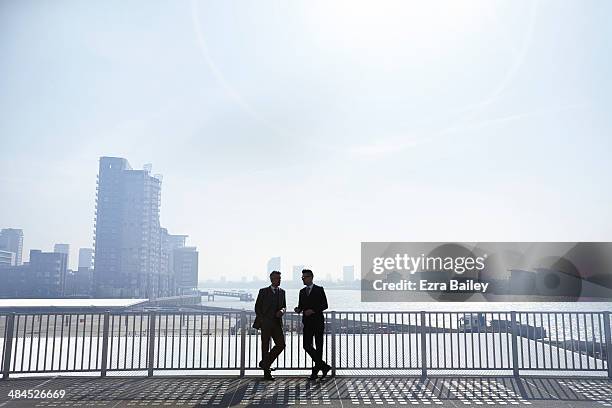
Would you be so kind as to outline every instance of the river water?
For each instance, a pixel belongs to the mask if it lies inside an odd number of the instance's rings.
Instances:
[[[329,311],[442,311],[474,311],[505,312],[509,311],[538,312],[585,312],[612,311],[612,302],[361,302],[361,290],[325,289],[329,306]],[[253,310],[255,301],[247,302],[234,298],[221,297],[217,296],[214,301],[208,301],[204,296],[201,305],[227,308]],[[287,309],[292,309],[297,305],[299,289],[286,289]],[[225,288],[215,290],[240,290],[251,293],[254,300],[257,296],[258,289]]]

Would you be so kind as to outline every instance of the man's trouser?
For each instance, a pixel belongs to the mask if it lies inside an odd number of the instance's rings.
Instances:
[[[316,321],[314,322],[308,322],[304,324],[303,331],[303,347],[315,364],[313,368],[313,374],[327,365],[322,359],[324,334],[324,321]],[[313,336],[314,338],[316,348],[313,348]]]
[[[282,325],[281,327],[281,322],[276,322],[271,323],[265,322],[262,327],[261,333],[262,347],[262,363],[264,366],[269,368],[274,362],[278,356],[285,348],[285,340]],[[274,341],[275,345],[269,351],[271,337]]]

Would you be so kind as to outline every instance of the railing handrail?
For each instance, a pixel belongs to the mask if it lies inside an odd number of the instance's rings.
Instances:
[[[325,353],[329,352],[334,374],[341,369],[414,369],[426,376],[430,370],[511,370],[516,377],[525,370],[586,371],[605,372],[612,379],[612,322],[610,311],[501,311],[347,310],[343,311],[327,310],[323,313],[330,326],[327,331]],[[241,377],[246,370],[257,369],[259,336],[251,327],[255,313],[251,310],[97,310],[90,311],[0,312],[0,323],[4,323],[4,342],[0,345],[3,379],[13,373],[97,371],[104,377],[108,371],[145,370],[150,376],[157,370],[209,369],[239,370]],[[280,369],[306,369],[308,363],[300,342],[301,323],[298,314],[289,309],[285,323],[291,344],[281,357]],[[484,324],[479,320],[462,320],[465,315],[485,316]],[[49,370],[47,355],[52,356]]]
[[[485,311],[479,310],[468,310],[464,311],[450,310],[445,310],[441,311],[437,310],[424,311],[429,314],[442,313],[489,313],[510,313],[513,311],[517,313],[602,313],[606,312],[601,310],[587,311],[554,311],[514,310],[508,311],[494,311],[489,310]],[[420,313],[423,309],[411,310],[345,310],[327,309],[321,313],[403,313]],[[239,313],[243,311],[255,313],[255,311],[251,309],[233,309],[229,310],[220,308],[219,310],[210,309],[177,311],[176,313],[185,312],[186,313],[196,313],[205,312],[217,313],[226,312]],[[286,313],[297,314],[293,310],[287,309]],[[165,313],[166,311],[156,311],[157,312]],[[169,313],[175,313],[171,311],[167,311]],[[121,311],[117,311],[117,313],[121,313]],[[135,312],[139,314],[143,312]]]

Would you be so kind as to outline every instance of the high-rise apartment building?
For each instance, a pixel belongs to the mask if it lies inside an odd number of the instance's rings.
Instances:
[[[23,239],[23,230],[21,229],[8,228],[0,230],[0,250],[11,252],[15,254],[14,265],[17,266],[22,265]]]
[[[54,251],[52,252],[66,254],[66,262],[69,270],[70,266],[69,259],[70,259],[69,255],[70,249],[70,245],[65,243],[59,243],[54,245]]]
[[[14,266],[15,264],[15,255],[13,252],[2,250],[0,250],[0,267],[5,266]]]
[[[347,265],[343,266],[343,281],[346,283],[352,283],[355,279],[354,269],[354,265]]]
[[[64,292],[67,269],[67,255],[63,253],[53,252],[43,252],[39,250],[31,250],[29,258],[29,276],[31,280],[29,288],[32,292],[30,296],[38,298],[55,298],[64,296]]]
[[[94,289],[96,297],[119,297],[156,298],[163,294],[160,288],[160,274],[161,230],[159,218],[161,198],[161,176],[152,176],[150,164],[142,170],[133,170],[126,159],[115,157],[100,157],[98,183],[97,187],[94,262]]]
[[[89,269],[93,269],[93,254],[94,252],[92,248],[80,248],[79,251],[78,265],[78,269],[85,268]]]
[[[196,247],[183,247],[181,248],[174,249],[173,254],[174,271],[176,278],[176,284],[180,293],[183,293],[187,290],[196,289],[198,285],[198,253]]]
[[[292,275],[293,281],[299,284],[303,283],[302,282],[302,278],[301,280],[302,274],[302,270],[306,268],[305,265],[294,265],[292,271]]]

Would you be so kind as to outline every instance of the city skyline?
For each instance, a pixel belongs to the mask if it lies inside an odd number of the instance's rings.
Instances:
[[[71,245],[68,243],[61,243],[59,244],[54,244],[54,248],[46,253],[55,253],[66,254],[66,269],[75,272],[82,268],[88,269],[93,271],[94,261],[94,248],[76,248],[78,256],[74,262],[78,267],[72,268],[69,262],[70,250]],[[282,270],[286,270],[282,266],[281,257],[272,257],[266,263],[267,270],[266,274],[256,275],[248,277],[244,276],[240,277],[240,281],[267,281],[267,273],[273,269]],[[161,228],[162,234],[166,234],[166,239],[171,241],[173,247],[180,248],[188,253],[197,250],[197,247],[186,246],[186,239],[189,235],[168,235],[167,229]],[[354,265],[342,265],[342,275],[338,277],[331,274],[333,281],[340,282],[353,282],[356,278],[354,271]],[[285,279],[294,283],[301,282],[301,271],[309,267],[305,265],[292,265],[290,273],[285,272]],[[209,281],[212,282],[221,282],[220,279],[211,279],[198,279],[199,282]],[[16,253],[8,251],[13,256],[12,261],[16,262]],[[34,251],[45,251],[45,248],[33,248]],[[6,230],[13,230],[11,227]],[[28,263],[29,259],[23,262]],[[22,234],[21,239],[24,239]]]
[[[318,276],[341,276],[343,265],[354,264],[358,272],[361,241],[610,241],[612,220],[607,207],[612,195],[605,187],[612,169],[610,161],[612,123],[608,113],[612,87],[607,42],[612,29],[604,18],[612,13],[612,3],[528,0],[524,2],[476,1],[464,8],[451,1],[408,3],[383,1],[373,11],[363,2],[260,3],[171,2],[134,2],[115,9],[104,4],[4,2],[0,14],[3,61],[0,67],[2,156],[0,173],[0,227],[24,229],[24,261],[32,249],[52,250],[54,243],[70,243],[70,266],[74,268],[79,248],[91,247],[98,157],[126,157],[137,169],[150,162],[165,177],[161,221],[170,231],[189,233],[191,244],[201,250],[200,280],[223,273],[236,280],[262,273],[269,257],[281,254],[285,273],[294,265],[309,264]]]

